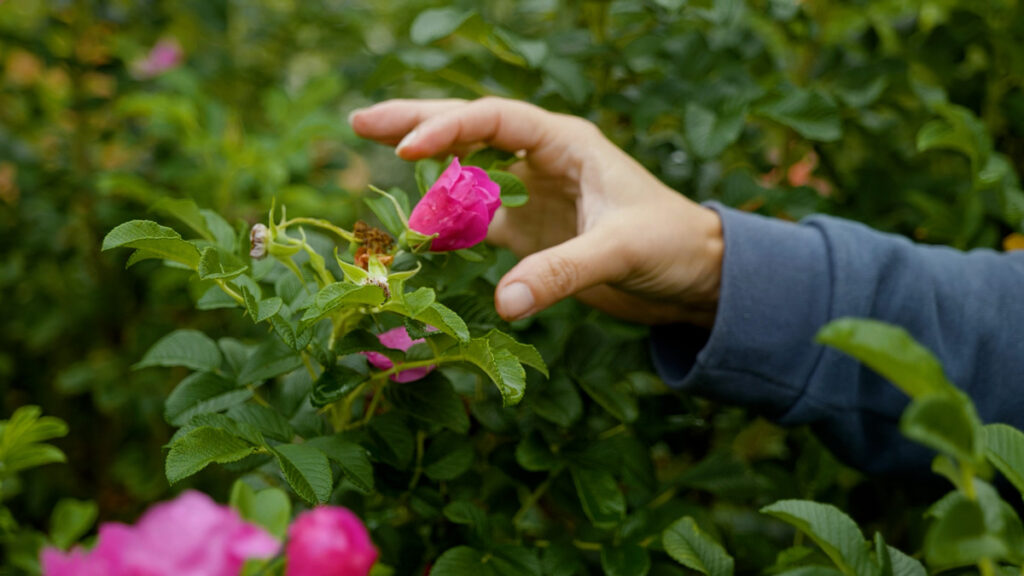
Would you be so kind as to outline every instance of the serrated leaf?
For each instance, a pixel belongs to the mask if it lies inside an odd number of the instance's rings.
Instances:
[[[201,371],[215,371],[220,368],[222,361],[221,353],[214,340],[203,333],[193,329],[179,329],[165,336],[156,342],[146,353],[141,361],[134,365],[132,369],[138,369],[157,366],[169,367],[182,366]]]
[[[241,403],[252,397],[252,392],[246,388],[239,389],[233,382],[209,372],[196,372],[181,381],[170,394],[165,402],[164,416],[167,422],[176,426],[182,426],[197,414],[219,412]]]
[[[806,139],[824,142],[832,142],[838,140],[842,134],[839,109],[833,99],[817,91],[794,88],[786,90],[782,96],[758,108],[757,113],[791,128]]]
[[[960,461],[980,464],[984,451],[981,423],[971,403],[965,396],[955,395],[931,395],[914,400],[904,412],[900,420],[900,429],[904,436],[919,443],[956,458]]]
[[[650,555],[646,549],[636,544],[627,543],[616,547],[603,546],[601,550],[601,565],[606,576],[645,576],[649,571],[651,567]]]
[[[409,427],[397,411],[393,411],[373,418],[369,424],[369,432],[374,441],[376,451],[375,458],[392,465],[399,469],[405,469],[411,461],[415,447],[415,438]]]
[[[314,447],[303,444],[284,444],[273,447],[272,450],[286,479],[297,495],[308,503],[313,505],[326,502],[330,497],[333,486],[333,479],[327,457],[324,453]]]
[[[783,500],[761,509],[762,513],[770,515],[794,526],[805,533],[823,550],[842,572],[848,576],[872,576],[873,562],[868,551],[868,546],[861,531],[853,520],[833,506],[816,502],[797,500]]]
[[[533,433],[524,437],[517,445],[515,454],[517,463],[523,468],[530,471],[544,471],[556,469],[562,461],[553,453],[548,445],[539,434]]]
[[[1024,496],[1024,432],[1006,424],[996,423],[984,426],[984,442],[987,458],[1017,489]]]
[[[218,286],[212,286],[202,295],[196,303],[196,308],[200,310],[210,310],[232,308],[240,307],[239,303],[226,293]]]
[[[212,246],[206,248],[202,251],[197,270],[199,276],[201,280],[214,279],[229,279],[234,278],[248,270],[248,266],[244,264],[232,254],[217,247]]]
[[[531,389],[527,397],[529,405],[537,415],[562,427],[569,427],[581,417],[583,412],[583,404],[577,388],[565,374],[558,374],[544,384]]]
[[[313,391],[310,397],[311,403],[316,407],[322,407],[348,396],[351,393],[370,377],[368,370],[358,370],[346,365],[338,364],[330,367],[321,374],[313,385]]]
[[[494,576],[494,572],[484,561],[485,553],[466,546],[459,546],[445,551],[436,561],[430,569],[430,576]]]
[[[887,546],[891,568],[891,572],[892,576],[927,576],[927,571],[923,564],[916,559],[911,557],[897,549],[891,546]]]
[[[374,489],[374,482],[373,467],[364,448],[357,444],[346,439],[341,435],[334,435],[315,438],[308,440],[306,444],[313,446],[326,454],[328,458],[338,464],[345,476],[357,489],[366,494],[372,493]]]
[[[662,543],[665,550],[672,558],[681,564],[706,576],[732,576],[734,571],[734,560],[717,541],[703,531],[692,517],[685,517],[676,521],[662,533]]]
[[[238,480],[233,484],[229,504],[237,510],[243,519],[262,527],[278,539],[284,539],[291,519],[291,502],[286,492],[276,488],[267,488],[257,492],[242,480]]]
[[[990,526],[991,520],[986,519],[986,514],[979,502],[970,500],[956,492],[957,498],[952,499],[940,517],[930,526],[926,535],[923,549],[925,558],[932,570],[937,571],[976,564],[981,559],[1001,559],[1008,555],[1010,551],[999,533]]]
[[[167,197],[162,197],[149,208],[153,211],[174,217],[181,221],[207,241],[214,242],[215,238],[210,229],[206,220],[194,200],[187,198],[178,199]]]
[[[227,412],[227,416],[239,423],[250,426],[259,431],[264,436],[283,442],[292,442],[296,433],[286,418],[273,407],[251,403],[234,406]]]
[[[445,481],[454,479],[466,472],[472,466],[475,456],[472,442],[466,437],[449,432],[444,432],[433,437],[424,455],[424,472],[429,478],[439,481]]]
[[[969,109],[954,105],[944,104],[937,109],[942,118],[930,121],[923,126],[918,133],[916,142],[918,150],[922,152],[935,149],[944,149],[958,151],[967,156],[975,173],[981,172],[987,164],[991,153],[991,143],[984,123]]]
[[[193,475],[212,463],[231,463],[242,459],[255,452],[255,446],[224,429],[203,426],[194,429],[171,443],[165,466],[165,472],[169,483],[174,484],[183,479]]]
[[[610,472],[603,470],[593,470],[571,467],[573,481],[584,512],[593,525],[599,528],[610,528],[615,526],[625,517],[626,509],[625,499],[616,481]]]
[[[500,189],[500,197],[502,205],[508,207],[519,207],[525,205],[529,199],[529,195],[526,187],[522,180],[510,172],[499,170],[488,170],[487,173],[491,180],[498,184]]]
[[[428,325],[433,326],[439,330],[464,342],[469,341],[470,337],[468,328],[463,320],[455,312],[438,302],[434,302],[421,312],[413,316],[413,318]]]
[[[461,161],[462,166],[474,166],[479,167],[487,171],[495,170],[502,171],[506,168],[520,161],[520,159],[513,153],[493,147],[484,147],[473,152]],[[440,173],[440,171],[438,171],[429,182],[434,182]]]
[[[50,539],[57,548],[65,550],[75,543],[89,531],[98,519],[99,508],[95,501],[83,501],[65,498],[59,501],[55,506],[50,518]]]
[[[425,10],[417,15],[411,26],[409,34],[410,40],[416,45],[426,45],[446,37],[452,34],[474,14],[470,11],[460,10],[456,8],[437,8]]]
[[[745,118],[745,111],[741,110],[726,112],[721,115],[694,102],[690,102],[686,105],[684,118],[686,139],[694,153],[703,160],[717,157],[730,145],[738,139],[744,126]]]
[[[248,358],[238,377],[238,384],[250,384],[278,376],[299,368],[302,364],[301,356],[278,340],[271,338],[263,341],[260,345]]]
[[[447,379],[435,371],[420,380],[407,383],[392,382],[385,390],[389,401],[397,408],[418,419],[444,426],[460,434],[466,433],[469,428],[469,420],[464,404]]]
[[[425,195],[436,181],[444,170],[444,166],[436,160],[427,158],[416,162],[415,167],[415,178],[420,195]]]
[[[147,220],[134,220],[122,224],[111,230],[103,240],[102,247],[104,251],[120,247],[140,249],[164,259],[180,263],[194,270],[198,267],[200,255],[195,246],[188,242],[184,241],[178,233],[172,229]]]
[[[511,336],[495,329],[490,331],[485,337],[490,342],[492,349],[505,349],[512,353],[523,365],[531,367],[542,373],[545,377],[549,376],[547,366],[543,358],[534,346],[518,342]]]
[[[636,420],[639,415],[639,410],[636,399],[622,384],[610,380],[607,373],[601,372],[591,372],[586,376],[579,379],[578,384],[588,395],[613,416],[623,422],[630,423]]]
[[[906,331],[901,328],[871,319],[842,318],[831,322],[820,330],[816,337],[816,342],[836,348],[856,358],[890,381],[912,398],[917,398],[930,394],[956,394],[956,388],[946,377],[938,360],[925,348],[916,342]]]
[[[513,406],[521,400],[525,391],[525,371],[517,358],[508,349],[494,349],[486,338],[478,338],[472,340],[467,344],[459,346],[455,352],[449,351],[446,356],[456,355],[463,360],[472,364],[479,368],[494,382],[502,396],[504,406]]]
[[[307,309],[302,319],[306,323],[319,319],[339,308],[345,306],[378,306],[384,303],[385,299],[384,291],[380,287],[373,285],[359,286],[345,282],[338,282],[329,285],[320,290],[315,297],[315,304]]]

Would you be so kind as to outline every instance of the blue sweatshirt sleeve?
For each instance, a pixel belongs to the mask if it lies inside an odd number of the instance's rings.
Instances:
[[[724,402],[748,406],[785,425],[809,424],[840,459],[869,473],[913,473],[928,469],[933,453],[902,438],[897,423],[909,400],[901,391],[847,355],[814,343],[815,333],[831,320],[847,316],[871,318],[899,325],[939,357],[949,378],[973,398],[983,422],[1003,422],[1024,429],[1024,308],[1024,253],[1003,254],[988,250],[964,252],[944,247],[917,245],[900,236],[880,233],[860,224],[818,215],[796,225],[711,204],[723,220],[725,250],[717,318],[710,331],[679,325],[654,327],[651,335],[655,367],[670,386]]]

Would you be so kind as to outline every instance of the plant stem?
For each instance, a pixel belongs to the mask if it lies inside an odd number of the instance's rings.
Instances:
[[[417,432],[417,443],[415,467],[413,476],[409,484],[408,488],[409,492],[415,488],[422,474],[423,470],[422,464],[426,434],[422,429]]]
[[[249,385],[248,388],[253,394],[253,400],[258,404],[264,407],[271,407],[268,401],[262,397],[253,385]]]
[[[278,226],[286,228],[291,225],[296,224],[305,224],[327,230],[333,233],[351,243],[357,242],[354,234],[335,225],[325,220],[306,217],[296,217],[283,222]]]
[[[526,499],[521,507],[513,517],[513,526],[517,526],[522,520],[531,508],[535,505],[548,489],[554,478],[560,473],[562,469],[558,468],[551,473],[541,484],[537,486],[531,494]]]
[[[234,300],[240,304],[244,307],[245,303],[244,298],[229,286],[225,280],[221,279],[216,279],[215,281],[220,288]]]
[[[301,357],[304,364],[311,377],[311,379],[314,383],[317,379],[317,374],[314,367],[310,361],[308,353],[304,349],[301,353]]]
[[[364,418],[360,421],[359,426],[363,426],[367,425],[375,413],[383,396],[383,385],[376,388],[370,404],[367,408],[365,412]]]

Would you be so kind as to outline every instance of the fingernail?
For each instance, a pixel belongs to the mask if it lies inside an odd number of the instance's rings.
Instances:
[[[535,305],[535,300],[529,287],[522,283],[516,283],[510,284],[499,291],[497,298],[505,317],[509,319],[518,319],[527,315],[531,312]]]
[[[347,119],[350,124],[352,123],[355,116],[364,110],[366,109],[364,108],[358,108],[351,111],[348,116]]]
[[[399,143],[396,148],[396,154],[401,152],[402,149],[410,144],[417,136],[417,130],[413,130],[406,135]]]

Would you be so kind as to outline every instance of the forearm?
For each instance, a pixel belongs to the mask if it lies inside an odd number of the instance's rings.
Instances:
[[[671,327],[654,328],[654,360],[670,385],[724,401],[751,406],[784,424],[811,424],[842,458],[868,471],[893,471],[927,465],[928,454],[900,440],[897,421],[908,399],[894,387],[847,356],[813,343],[816,330],[831,320],[845,316],[870,317],[900,325],[940,357],[950,378],[974,398],[983,419],[1024,426],[1024,403],[1014,391],[1024,389],[1024,342],[1011,327],[1024,320],[1024,307],[1015,296],[1024,290],[1024,258],[987,251],[964,253],[946,248],[915,245],[900,237],[878,233],[858,224],[820,216],[796,225],[717,207],[723,218],[725,249],[718,315],[711,331],[703,335],[691,328]]]

